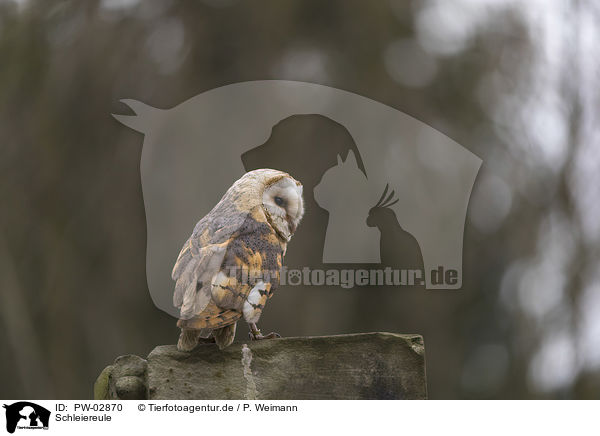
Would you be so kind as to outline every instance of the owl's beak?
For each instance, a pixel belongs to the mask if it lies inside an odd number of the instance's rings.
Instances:
[[[297,226],[291,217],[287,216],[286,219],[287,220],[290,231],[290,234],[294,234],[296,230]]]

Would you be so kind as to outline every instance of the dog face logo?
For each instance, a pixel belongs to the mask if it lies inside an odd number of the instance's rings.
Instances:
[[[233,181],[246,172],[258,168],[274,168],[288,172],[303,183],[306,213],[301,226],[286,257],[286,265],[296,268],[338,266],[346,269],[358,265],[390,265],[400,268],[417,268],[423,270],[422,285],[428,289],[457,289],[462,287],[462,254],[465,220],[471,190],[482,160],[451,139],[422,122],[386,105],[343,90],[305,82],[267,80],[232,84],[202,93],[170,109],[157,109],[135,100],[123,100],[136,115],[113,115],[123,124],[145,135],[141,161],[141,177],[148,230],[146,267],[149,291],[156,306],[173,315],[171,270],[181,246],[198,220],[209,212]]]
[[[17,402],[10,405],[4,405],[6,418],[6,428],[9,433],[14,433],[16,429],[49,429],[50,411],[41,406],[31,402],[21,401],[23,402]]]

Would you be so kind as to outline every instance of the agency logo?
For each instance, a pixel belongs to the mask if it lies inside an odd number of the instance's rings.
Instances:
[[[10,433],[14,433],[16,429],[48,429],[51,412],[45,408],[32,402],[21,401],[8,405],[4,405],[6,418],[6,430]]]
[[[464,226],[471,191],[482,160],[448,137],[420,121],[389,106],[347,91],[306,82],[268,80],[232,84],[202,93],[170,109],[158,109],[134,100],[122,100],[136,115],[113,115],[123,124],[145,135],[141,159],[141,177],[147,223],[147,280],[153,301],[159,308],[177,316],[172,300],[171,270],[181,247],[197,221],[210,211],[231,184],[247,171],[259,168],[273,168],[287,172],[303,183],[306,214],[286,254],[287,284],[338,286],[414,285],[430,289],[459,289],[462,285],[462,255]]]

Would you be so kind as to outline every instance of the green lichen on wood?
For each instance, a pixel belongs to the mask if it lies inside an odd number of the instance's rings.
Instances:
[[[95,381],[93,389],[94,395],[94,400],[106,400],[110,399],[109,388],[109,380],[113,367],[114,366],[110,365],[103,369],[103,370]]]

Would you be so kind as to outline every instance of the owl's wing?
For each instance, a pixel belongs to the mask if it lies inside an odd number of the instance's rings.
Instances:
[[[279,272],[281,268],[283,256],[281,246],[275,235],[267,230],[264,225],[250,222],[240,234],[230,242],[220,271],[212,280],[211,300],[202,311],[191,318],[178,320],[178,327],[201,330],[206,329],[218,329],[228,325],[234,323],[244,316],[247,321],[258,318],[279,282]],[[244,237],[244,231],[252,230],[253,237],[259,237],[263,242],[261,250],[254,250],[252,240]],[[248,279],[253,276],[255,280]]]
[[[172,278],[176,281],[173,302],[175,306],[180,308],[180,318],[187,319],[202,311],[210,301],[211,279],[218,270],[227,247],[228,241],[218,244],[209,244],[198,249],[197,243],[192,236],[181,251],[173,271]]]
[[[172,277],[176,282],[173,298],[173,304],[180,309],[180,319],[189,319],[203,311],[211,300],[211,283],[213,278],[219,271],[229,244],[236,238],[250,213],[237,210],[231,202],[222,201],[206,216],[198,222],[192,234],[183,247],[173,268]]]

